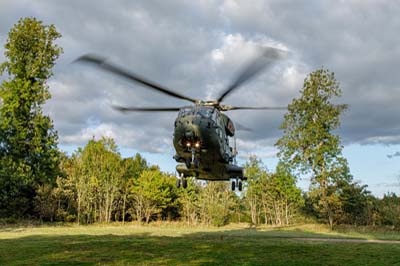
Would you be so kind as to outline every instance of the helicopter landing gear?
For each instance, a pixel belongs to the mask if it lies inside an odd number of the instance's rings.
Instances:
[[[194,163],[195,161],[195,150],[193,147],[191,150],[191,163]]]
[[[187,180],[186,178],[182,173],[181,176],[177,178],[176,185],[177,188],[180,188],[182,186],[185,190],[187,187]]]
[[[242,191],[242,181],[239,181],[238,188],[239,191]]]
[[[235,191],[236,189],[237,187],[239,191],[242,191],[243,186],[242,182],[243,181],[238,178],[236,178],[236,182],[234,179],[231,183],[231,187],[232,191]]]
[[[198,168],[199,168],[200,164],[200,160],[195,156],[196,152],[196,151],[193,147],[191,150],[191,156],[190,158],[186,158],[184,162],[187,168],[187,169]]]

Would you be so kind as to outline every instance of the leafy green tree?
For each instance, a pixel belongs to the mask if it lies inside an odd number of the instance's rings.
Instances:
[[[82,163],[81,156],[83,150],[80,147],[71,157],[66,159],[62,161],[61,165],[61,169],[66,173],[66,177],[64,181],[60,183],[61,187],[64,191],[67,190],[72,192],[72,196],[69,197],[71,204],[75,207],[77,218],[76,220],[79,224],[82,220],[82,214],[85,204],[89,189],[88,185],[88,181],[86,177],[81,174],[82,168]]]
[[[211,224],[215,226],[222,226],[228,224],[231,216],[236,207],[237,199],[236,201],[237,196],[231,190],[229,186],[229,182],[214,182],[210,181],[200,192],[198,201],[199,207],[199,215],[202,223],[207,225]]]
[[[380,200],[379,205],[379,224],[384,225],[389,225],[398,228],[400,228],[400,197],[399,197],[394,193],[388,193],[384,195],[383,199]]]
[[[147,224],[153,216],[162,214],[163,210],[175,205],[177,200],[177,192],[175,186],[175,179],[168,175],[162,173],[156,168],[150,169],[142,171],[138,179],[133,180],[133,184],[131,192],[131,197],[134,203],[133,209],[138,222],[145,221]]]
[[[53,183],[58,173],[58,166],[57,133],[49,116],[43,114],[42,105],[51,97],[46,82],[53,74],[52,69],[62,50],[54,41],[61,37],[53,25],[44,25],[34,18],[23,18],[10,30],[5,47],[5,55],[6,61],[0,65],[0,73],[8,73],[8,78],[4,80],[0,87],[1,106],[0,111],[0,170],[1,198],[0,202],[1,215],[10,215],[21,216],[33,213],[32,204],[36,187],[49,183]]]
[[[179,190],[179,195],[180,213],[181,217],[189,224],[197,224],[199,217],[199,195],[202,188],[192,179],[187,179],[188,183],[187,188]]]
[[[260,160],[252,156],[246,164],[246,174],[249,179],[248,185],[245,196],[247,200],[251,215],[252,224],[258,225],[259,220],[264,220],[264,224],[283,225],[287,225],[291,223],[293,217],[297,211],[305,203],[301,195],[301,191],[296,185],[296,179],[290,172],[286,166],[282,163],[278,163],[275,174],[268,172]]]
[[[276,166],[276,172],[271,175],[270,193],[272,194],[273,202],[275,202],[274,207],[277,218],[276,224],[290,224],[293,217],[296,213],[300,207],[304,206],[304,200],[301,194],[301,189],[296,186],[296,177],[292,175],[286,165],[281,162]]]
[[[121,183],[124,172],[123,171],[121,155],[117,152],[117,148],[113,139],[103,138],[99,141],[91,140],[82,151],[79,178],[84,180],[83,185],[79,179],[78,183],[86,187],[87,194],[85,200],[88,223],[92,221],[105,222],[110,222],[115,205],[117,196]]]
[[[342,208],[343,212],[342,223],[357,225],[368,225],[371,220],[371,210],[372,204],[370,196],[371,196],[370,192],[367,189],[367,185],[361,185],[357,183],[349,183],[345,182],[339,185],[340,189],[340,200],[343,204]]]
[[[313,72],[305,79],[300,98],[294,99],[288,107],[288,111],[285,115],[281,128],[284,132],[283,137],[278,140],[276,144],[280,151],[279,156],[282,162],[303,174],[312,173],[312,180],[310,190],[310,195],[314,200],[315,205],[322,218],[326,218],[332,227],[336,215],[341,208],[341,204],[338,193],[338,182],[351,182],[352,178],[349,171],[346,159],[342,157],[342,146],[338,135],[333,134],[333,131],[340,126],[340,116],[347,107],[346,105],[336,105],[331,102],[332,98],[341,96],[341,91],[338,83],[335,78],[334,73],[322,68]]]
[[[245,172],[248,179],[246,191],[245,196],[245,200],[248,206],[250,212],[251,224],[255,225],[259,224],[259,215],[261,211],[261,204],[259,195],[261,194],[261,188],[260,184],[262,179],[264,179],[267,173],[265,168],[263,165],[261,160],[254,156],[250,156],[249,160],[245,165]]]
[[[69,179],[64,176],[59,176],[56,181],[56,185],[51,192],[56,202],[57,208],[56,206],[55,220],[57,221],[72,222],[76,221],[77,215],[77,209],[73,184],[72,184],[70,179]],[[65,161],[68,157],[64,157],[61,161]],[[63,167],[63,163],[61,163],[61,167]]]
[[[122,221],[124,224],[127,211],[127,208],[130,208],[128,198],[132,189],[133,181],[139,178],[139,177],[144,170],[148,169],[147,163],[145,159],[138,153],[133,157],[126,158],[122,161],[124,174],[121,181],[120,193],[120,197],[121,213]]]
[[[145,170],[156,170],[155,168],[149,169],[146,161],[139,153],[133,157],[122,159],[117,150],[118,149],[113,139],[105,138],[98,140],[91,139],[84,148],[80,148],[69,157],[63,155],[60,166],[65,175],[57,178],[57,186],[53,189],[58,202],[56,212],[57,220],[70,221],[74,220],[80,223],[109,222],[113,220],[117,221],[121,220],[125,223],[125,218],[133,218],[129,215],[133,213],[127,210],[135,208],[137,203],[132,200],[134,187],[137,186],[139,178]],[[46,207],[41,200],[44,196],[37,199],[38,207]],[[173,188],[172,181],[167,184]],[[167,205],[172,208],[173,204]]]
[[[45,185],[40,185],[37,189],[35,199],[34,197],[35,203],[35,209],[36,211],[39,215],[39,219],[42,220],[49,221],[53,222],[56,218],[57,209],[58,205],[57,191],[54,187],[49,184],[43,184]]]
[[[67,177],[61,179],[57,182],[58,188],[63,189],[62,196],[72,201],[67,205],[70,210],[76,209],[77,223],[109,222],[113,219],[116,213],[117,205],[120,196],[119,192],[121,189],[125,169],[120,155],[117,151],[117,147],[112,139],[103,138],[97,141],[92,138],[84,148],[79,148],[70,158],[63,160],[61,165]]]

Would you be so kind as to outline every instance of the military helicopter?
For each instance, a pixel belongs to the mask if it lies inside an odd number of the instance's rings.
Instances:
[[[206,101],[192,98],[181,94],[148,79],[110,63],[105,58],[92,54],[88,54],[80,57],[74,61],[88,63],[111,73],[172,97],[189,101],[192,105],[180,107],[134,107],[112,106],[117,110],[123,112],[179,112],[174,124],[173,142],[176,153],[173,157],[178,163],[176,169],[179,174],[177,181],[177,187],[187,188],[187,177],[193,177],[203,180],[216,181],[231,180],[232,190],[242,190],[242,181],[247,179],[244,174],[244,168],[237,165],[236,160],[237,151],[236,146],[235,129],[234,122],[223,112],[235,110],[285,110],[285,107],[259,107],[233,106],[220,104],[224,99],[243,84],[253,78],[274,61],[282,57],[283,51],[270,47],[262,49],[261,54],[244,67],[233,81],[220,95],[216,100]],[[230,144],[232,137],[233,141],[232,147]]]

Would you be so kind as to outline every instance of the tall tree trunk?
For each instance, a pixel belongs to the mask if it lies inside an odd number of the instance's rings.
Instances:
[[[328,211],[328,219],[331,231],[333,228],[333,221],[334,223],[333,213],[330,209],[328,205],[329,210]]]
[[[285,211],[286,225],[289,225],[289,214],[288,216],[289,209],[289,205],[287,200],[286,198],[285,205]]]
[[[123,199],[123,203],[122,218],[122,222],[124,225],[125,220],[126,204],[126,193],[124,193]]]
[[[257,206],[256,206],[257,204],[255,199],[253,197],[250,201],[250,207],[252,223],[255,225],[257,225]]]
[[[78,208],[77,212],[78,210],[77,217],[77,223],[80,224],[80,220],[81,208],[81,198],[78,192],[78,206],[77,210]]]

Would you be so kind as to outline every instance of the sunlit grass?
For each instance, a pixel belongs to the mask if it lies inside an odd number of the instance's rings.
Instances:
[[[323,225],[312,224],[283,227],[268,227],[252,228],[245,224],[235,224],[224,227],[191,226],[183,223],[161,223],[146,225],[116,223],[79,226],[75,224],[6,226],[0,227],[0,265],[400,265],[400,244],[352,243],[338,243],[312,242],[292,239],[298,237],[332,238],[387,239],[400,239],[400,234],[392,230],[371,230],[367,232],[367,227],[360,230],[342,227],[334,231]]]

